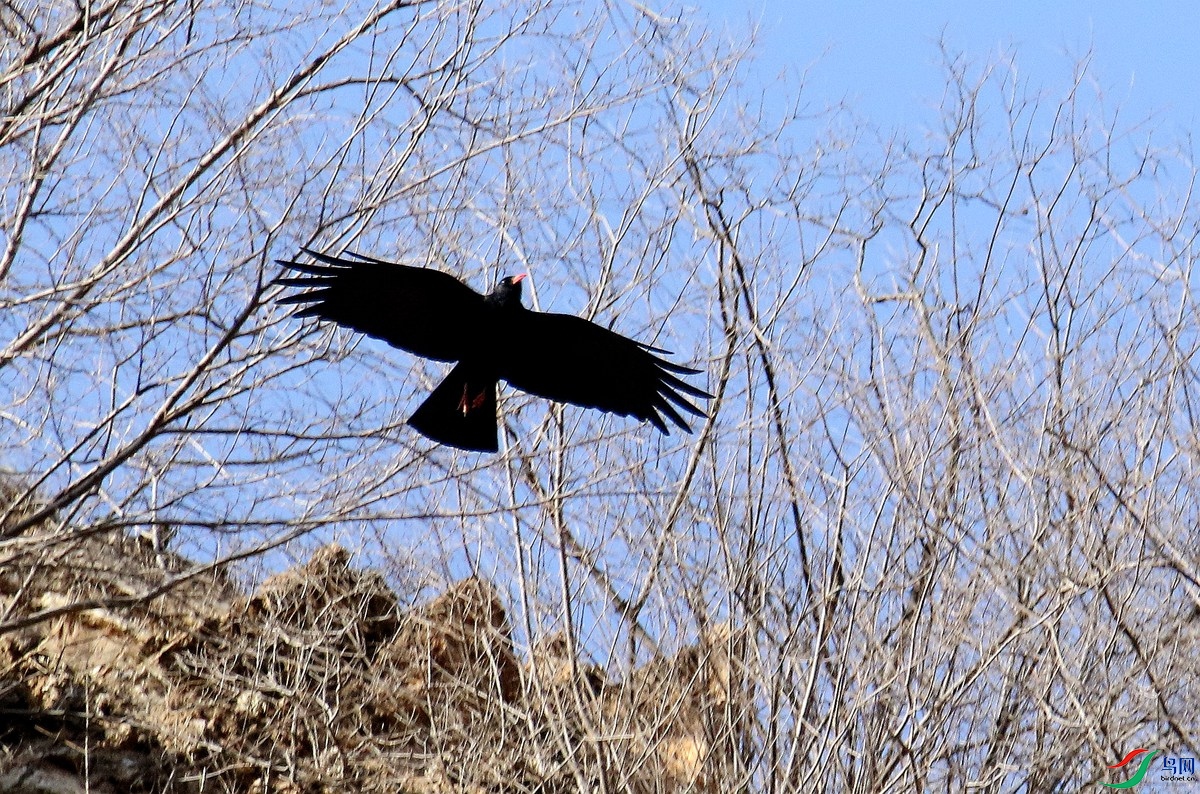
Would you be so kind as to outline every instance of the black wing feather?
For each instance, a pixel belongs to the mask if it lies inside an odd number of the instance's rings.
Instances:
[[[710,399],[708,393],[683,381],[671,373],[694,374],[698,371],[669,362],[649,352],[654,349],[579,317],[555,313],[521,312],[515,330],[523,354],[507,356],[498,374],[515,388],[549,399],[634,417],[653,424],[664,433],[669,432],[663,416],[685,431],[691,431],[679,410],[700,418],[707,415],[682,395]]]
[[[305,291],[280,298],[280,303],[304,305],[294,313],[300,317],[314,316],[366,334],[423,357],[445,361],[457,361],[469,353],[479,338],[483,317],[484,297],[454,277],[437,270],[400,265],[349,252],[341,257],[305,249],[301,249],[319,263],[276,260],[283,267],[305,275],[276,278],[276,283]]]

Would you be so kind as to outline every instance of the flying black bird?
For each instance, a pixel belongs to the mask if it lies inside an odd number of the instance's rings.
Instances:
[[[500,378],[519,389],[538,396],[649,421],[665,434],[669,433],[664,417],[690,433],[679,410],[698,416],[706,415],[680,393],[703,399],[712,396],[676,377],[700,373],[656,356],[670,352],[626,338],[580,317],[527,310],[521,303],[521,276],[503,278],[490,294],[481,295],[451,275],[431,269],[399,265],[348,251],[345,258],[302,249],[319,263],[276,260],[284,267],[306,275],[276,278],[277,283],[305,290],[280,299],[283,304],[305,304],[294,315],[332,321],[422,357],[458,363],[407,422],[431,440],[463,449],[497,452],[496,389]]]

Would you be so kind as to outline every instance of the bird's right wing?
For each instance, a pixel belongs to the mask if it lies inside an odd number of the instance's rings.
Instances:
[[[305,304],[293,314],[299,317],[314,316],[366,334],[423,357],[445,361],[457,361],[470,351],[479,338],[484,306],[483,296],[452,276],[437,270],[400,265],[349,252],[345,258],[303,249],[317,264],[277,259],[279,265],[305,275],[276,278],[276,283],[304,290],[279,299],[282,304]]]
[[[668,352],[633,340],[582,318],[563,314],[523,311],[518,314],[512,332],[521,345],[510,346],[514,353],[506,357],[499,368],[498,374],[513,386],[538,396],[648,421],[664,433],[668,433],[667,419],[686,432],[691,430],[681,412],[700,417],[707,415],[684,396],[707,399],[712,396],[678,377],[697,374],[701,371],[673,363],[655,354]]]

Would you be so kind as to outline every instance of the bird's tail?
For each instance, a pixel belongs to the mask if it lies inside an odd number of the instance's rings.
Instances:
[[[497,379],[480,372],[471,364],[464,362],[457,365],[408,420],[409,425],[432,440],[466,450],[495,453],[498,449],[497,422]]]

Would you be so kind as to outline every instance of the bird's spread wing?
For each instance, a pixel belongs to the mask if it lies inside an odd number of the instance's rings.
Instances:
[[[445,361],[458,361],[476,343],[481,331],[477,326],[482,322],[484,301],[482,296],[451,275],[431,269],[400,265],[349,252],[343,258],[303,249],[316,263],[277,260],[280,265],[304,275],[278,278],[275,282],[304,290],[282,298],[279,303],[303,305],[294,314],[301,317],[315,316],[383,340],[393,346],[427,358]]]
[[[505,356],[498,374],[514,387],[539,396],[649,421],[664,433],[668,432],[664,416],[683,430],[690,430],[680,411],[699,416],[706,415],[682,395],[705,399],[712,396],[677,377],[700,372],[675,364],[655,355],[650,351],[665,352],[634,341],[582,318],[554,313],[522,312],[514,330],[518,344],[510,345],[511,354]]]

